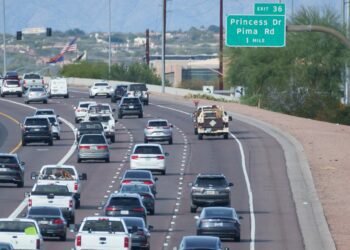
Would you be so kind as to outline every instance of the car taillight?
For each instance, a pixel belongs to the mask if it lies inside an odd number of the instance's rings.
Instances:
[[[134,160],[136,160],[140,157],[137,155],[131,155],[131,159]]]
[[[107,149],[107,146],[105,145],[101,146],[97,146],[98,151],[99,150],[102,150]]]
[[[124,239],[124,248],[129,248],[129,239],[130,238],[126,237]]]
[[[28,202],[28,207],[31,207],[32,205],[32,199],[29,199]]]
[[[21,85],[19,81],[18,80],[18,85],[20,88]]]
[[[65,222],[61,219],[57,218],[58,219],[54,219],[52,222],[52,224],[59,225],[61,225]]]
[[[76,109],[77,112],[81,112],[81,110],[80,109]]]
[[[37,239],[36,242],[36,249],[40,249],[40,239]]]
[[[160,160],[164,160],[165,157],[163,156],[157,156],[157,159]]]
[[[72,208],[73,206],[73,200],[70,200],[69,203],[69,208]]]
[[[123,179],[122,184],[127,184],[133,182],[130,180],[124,180]]]
[[[78,184],[76,182],[74,185],[74,191],[77,191],[78,189]]]
[[[23,81],[23,85],[26,85],[26,81],[24,79]]]
[[[151,181],[144,181],[144,184],[149,185],[153,185],[153,182]]]
[[[144,212],[144,208],[140,207],[141,208],[135,208],[131,210],[133,211],[140,212]]]
[[[79,149],[82,150],[86,149],[90,149],[90,146],[79,146]]]
[[[106,211],[114,211],[119,210],[115,207],[106,207]]]
[[[44,79],[42,79],[42,83],[44,86]]]
[[[81,246],[82,240],[80,235],[76,237],[76,246]]]

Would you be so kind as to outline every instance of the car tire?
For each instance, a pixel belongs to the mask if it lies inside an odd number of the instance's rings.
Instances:
[[[26,146],[27,144],[27,142],[26,141],[22,139],[22,146]]]
[[[17,183],[17,188],[23,188],[24,186],[24,180],[20,181],[22,182]]]
[[[81,163],[82,161],[79,157],[77,160],[78,163]]]
[[[122,119],[123,115],[119,113],[118,115],[118,119]]]
[[[71,216],[69,222],[69,224],[75,224],[75,216]]]
[[[48,144],[49,146],[53,146],[53,139],[49,140]]]
[[[90,96],[88,97],[90,98],[94,98],[96,97],[92,95]]]
[[[47,100],[44,100],[43,103],[46,104],[48,103]]]
[[[21,93],[16,95],[19,97],[22,97],[22,94]]]
[[[109,157],[105,159],[105,162],[108,163],[110,162],[110,158]]]
[[[75,119],[75,123],[78,124],[79,122],[79,121],[76,117]]]
[[[143,113],[140,113],[142,114],[138,114],[140,115],[137,117],[142,118],[143,118]]]
[[[23,102],[26,104],[29,104],[29,102],[27,101]]]
[[[203,134],[198,134],[198,138],[199,140],[203,140]]]
[[[228,133],[226,134],[224,134],[224,139],[227,140],[228,138]]]
[[[166,170],[162,170],[161,173],[161,175],[166,175]]]
[[[60,236],[59,239],[61,241],[66,241],[67,240],[66,233],[65,234]]]
[[[146,138],[144,138],[144,143],[148,143],[148,139]]]
[[[61,139],[59,135],[56,137],[58,141],[59,140]]]
[[[172,138],[168,140],[170,141],[168,141],[169,145],[172,145],[173,143],[173,139]]]
[[[115,143],[115,136],[114,134],[111,138],[111,142],[114,143]]]
[[[69,98],[69,95],[68,94],[63,97],[65,98]]]
[[[5,95],[3,94],[1,94],[1,97],[5,97]]]
[[[240,242],[241,240],[240,235],[236,236],[234,238],[235,243],[236,242]]]
[[[198,135],[198,129],[196,128],[194,128],[194,134],[197,135]]]
[[[191,213],[196,213],[197,207],[198,206],[191,205],[190,210]]]
[[[154,207],[153,209],[150,210],[150,215],[154,215],[155,211]]]

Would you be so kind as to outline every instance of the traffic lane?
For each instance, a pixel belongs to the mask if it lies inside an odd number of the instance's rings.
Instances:
[[[152,225],[155,228],[152,230],[151,243],[151,249],[162,249],[168,233],[174,213],[174,209],[178,200],[178,187],[181,165],[184,158],[182,157],[188,158],[184,153],[184,139],[182,134],[175,129],[174,128],[173,145],[169,145],[166,143],[161,143],[165,152],[170,154],[166,159],[166,170],[167,172],[165,176],[159,175],[154,175],[158,177],[157,186],[158,191],[155,204],[155,215],[147,217],[148,224]],[[122,123],[134,134],[134,143],[143,143],[144,139],[144,135],[143,131],[147,120],[159,117],[163,117],[163,113],[153,112],[151,106],[146,106],[144,112],[144,118],[142,119],[128,117],[118,120]],[[175,126],[178,125],[171,121]]]
[[[248,168],[248,173],[252,187],[254,198],[254,205],[256,221],[256,240],[255,244],[263,249],[303,249],[302,238],[299,227],[293,200],[286,171],[285,161],[283,151],[280,145],[274,139],[257,128],[235,120],[231,123],[230,127],[233,132],[243,144]],[[190,107],[176,103],[171,103],[167,100],[160,98],[154,98],[152,101],[157,104],[191,113],[194,110]],[[243,210],[243,226],[250,226],[249,209]],[[231,168],[226,176],[234,178],[237,173],[242,173],[242,168],[238,169],[238,172]],[[187,131],[193,134],[193,126],[190,126]],[[217,152],[222,152],[225,147],[221,147]],[[231,161],[223,155],[222,158],[226,161]],[[247,196],[247,192],[243,190],[243,195]],[[237,190],[237,185],[233,188]]]
[[[0,152],[6,153],[15,152],[15,151],[18,147],[18,145],[21,140],[20,134],[9,135],[9,131],[14,127],[18,127],[18,122],[20,121],[15,120],[7,110],[4,110],[2,113],[0,110]]]
[[[8,131],[6,127],[9,127],[9,122],[4,119],[1,119],[0,122],[0,151],[3,152],[7,152],[11,151],[12,146],[8,147],[7,143],[4,148],[4,144],[8,136]],[[12,122],[11,125],[13,125]]]
[[[39,171],[42,165],[56,163],[66,154],[73,142],[70,128],[63,124],[62,125],[62,131],[61,140],[54,140],[54,146],[50,147],[45,144],[40,143],[30,144],[24,147],[20,147],[17,152],[21,160],[25,162],[25,179],[24,188],[18,188],[14,185],[6,184],[1,185],[0,201],[3,204],[0,208],[0,217],[8,217],[24,199],[24,192],[30,192],[33,185],[36,182],[30,179],[30,173],[34,171]],[[0,107],[0,111],[3,112],[8,111],[17,121],[23,122],[25,117],[33,115],[34,111],[33,109],[15,104],[2,101]],[[20,127],[17,125],[11,127],[8,133],[13,137],[21,136],[21,132]],[[23,98],[8,98],[12,101],[16,101],[22,104]],[[41,105],[30,105],[34,107],[41,107]]]

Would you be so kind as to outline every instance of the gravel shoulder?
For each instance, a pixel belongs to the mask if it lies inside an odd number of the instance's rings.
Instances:
[[[267,123],[288,133],[298,140],[303,147],[308,160],[314,183],[316,189],[323,208],[328,225],[337,249],[342,250],[349,249],[350,241],[350,195],[345,187],[348,185],[350,178],[350,168],[347,166],[350,161],[350,155],[348,150],[350,149],[350,126],[340,125],[287,115],[269,111],[235,103],[218,103],[219,105],[224,106],[226,110],[254,118]],[[199,100],[200,105],[213,104],[217,102],[203,100]],[[173,100],[178,99],[184,101],[183,97],[170,95]],[[192,104],[193,100],[187,100],[188,104]],[[158,93],[151,93],[153,94],[160,97]]]

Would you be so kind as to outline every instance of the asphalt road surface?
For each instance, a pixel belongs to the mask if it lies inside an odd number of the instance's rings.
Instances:
[[[80,173],[85,172],[89,179],[83,183],[81,195],[81,208],[76,211],[76,222],[78,223],[86,216],[102,214],[101,207],[110,193],[118,189],[121,175],[129,167],[128,156],[135,143],[143,143],[143,130],[148,118],[164,118],[174,125],[174,145],[163,144],[164,150],[170,154],[167,158],[167,176],[158,176],[157,187],[158,191],[154,216],[148,216],[148,223],[154,226],[151,238],[151,249],[172,249],[179,244],[182,236],[196,234],[194,214],[190,214],[189,182],[192,182],[198,173],[222,173],[233,183],[231,204],[243,218],[241,222],[241,242],[224,242],[223,246],[232,249],[259,249],[274,250],[289,249],[293,250],[304,249],[288,179],[283,152],[280,146],[274,139],[257,128],[242,123],[234,119],[230,126],[231,131],[242,145],[246,170],[246,177],[242,163],[242,153],[236,140],[231,136],[229,140],[213,137],[199,141],[193,132],[192,119],[189,114],[193,108],[165,99],[151,96],[151,104],[144,107],[144,118],[128,117],[119,120],[116,126],[116,143],[111,144],[111,163],[99,162],[77,163],[76,152],[65,163],[75,165]],[[43,164],[55,164],[65,156],[74,143],[74,134],[71,128],[63,123],[61,127],[61,140],[55,140],[52,147],[42,144],[30,144],[25,147],[19,147],[17,152],[26,165],[25,187],[20,189],[10,184],[0,184],[0,217],[9,217],[24,200],[24,192],[29,192],[34,183],[30,178],[30,172],[39,170]],[[14,150],[21,139],[20,128],[16,121],[22,122],[25,116],[33,115],[34,109],[3,100],[8,100],[23,103],[23,98],[7,97],[0,100],[0,152],[9,152]],[[74,89],[69,99],[50,99],[48,105],[34,104],[29,106],[41,108],[54,108],[59,115],[74,125],[74,114],[73,107],[81,100],[88,100],[87,90]],[[63,242],[53,239],[44,241],[46,248],[52,250],[72,249],[74,242],[74,233],[69,232],[67,241]],[[94,98],[99,102],[109,102],[109,98]],[[253,203],[249,202],[249,184],[251,189],[251,196]],[[24,210],[17,213],[19,217],[23,216]],[[10,115],[11,119],[4,115]]]

